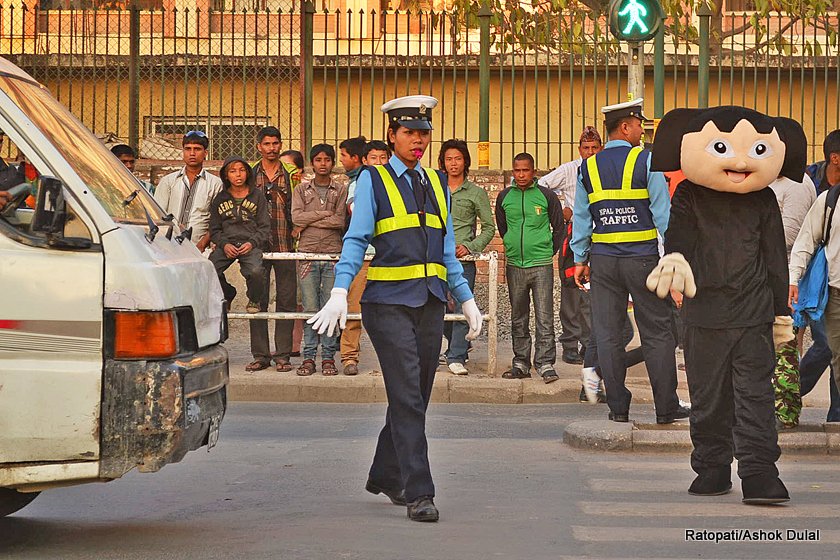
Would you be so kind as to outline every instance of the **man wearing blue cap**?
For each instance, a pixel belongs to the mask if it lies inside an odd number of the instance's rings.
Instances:
[[[425,432],[425,418],[439,358],[448,288],[461,304],[470,329],[466,339],[473,340],[480,334],[482,318],[456,255],[449,196],[445,174],[422,168],[419,162],[430,142],[431,114],[438,101],[433,97],[418,95],[391,100],[380,109],[388,115],[387,141],[394,154],[386,165],[365,168],[357,178],[353,212],[340,260],[335,269],[335,286],[326,305],[309,321],[318,332],[332,334],[337,324],[343,328],[346,321],[348,288],[361,267],[368,244],[375,246],[375,256],[368,269],[366,286],[361,301],[363,324],[377,353],[383,374],[388,401],[385,425],[380,434],[366,489],[373,494],[385,494],[395,505],[407,505],[408,518],[415,521],[438,521],[439,513],[433,501],[435,490],[430,470]]]

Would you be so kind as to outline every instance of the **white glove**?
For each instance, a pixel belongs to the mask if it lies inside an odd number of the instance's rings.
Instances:
[[[336,324],[341,329],[345,329],[347,318],[347,290],[342,288],[332,288],[330,298],[324,306],[314,316],[307,320],[308,324],[312,325],[312,329],[321,335],[326,334],[331,337],[336,330]]]
[[[663,299],[673,290],[683,294],[690,299],[696,295],[696,286],[693,274],[689,264],[681,253],[669,253],[661,258],[657,265],[647,278],[646,285],[649,291],[655,292],[658,297]]]
[[[473,297],[472,298],[462,303],[462,310],[467,322],[469,329],[468,333],[465,338],[470,341],[476,339],[479,335],[482,329],[483,319],[482,315]]]
[[[789,316],[776,316],[773,326],[773,330],[774,346],[777,348],[786,343],[794,340],[795,336],[793,330],[793,319]]]

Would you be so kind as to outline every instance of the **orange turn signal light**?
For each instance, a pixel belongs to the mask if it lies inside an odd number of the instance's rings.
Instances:
[[[174,356],[178,352],[177,335],[174,313],[169,311],[159,312],[132,312],[116,311],[114,315],[114,357],[118,359],[144,359],[165,358]]]

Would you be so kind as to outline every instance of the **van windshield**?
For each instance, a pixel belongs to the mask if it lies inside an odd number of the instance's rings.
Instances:
[[[162,218],[161,209],[137,180],[83,124],[41,86],[12,76],[0,74],[0,87],[26,115],[70,165],[112,218],[119,222],[146,223],[146,210],[156,223]],[[123,203],[135,191],[139,192],[129,204]]]

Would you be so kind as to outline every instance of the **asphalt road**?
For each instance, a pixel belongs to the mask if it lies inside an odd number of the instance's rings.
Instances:
[[[51,490],[14,516],[0,520],[0,558],[77,559],[429,559],[688,558],[836,558],[840,540],[840,472],[836,457],[786,457],[780,471],[794,498],[789,506],[759,508],[741,505],[739,492],[703,500],[684,492],[693,477],[684,454],[606,454],[569,449],[561,443],[563,427],[573,420],[604,415],[606,408],[583,405],[507,406],[433,405],[429,422],[430,448],[442,521],[436,525],[408,522],[404,509],[362,490],[384,408],[380,405],[233,404],[223,425],[220,443],[212,452],[193,452],[183,462],[153,474],[132,473],[115,482]],[[819,543],[785,542],[686,543],[685,529],[820,530]]]

